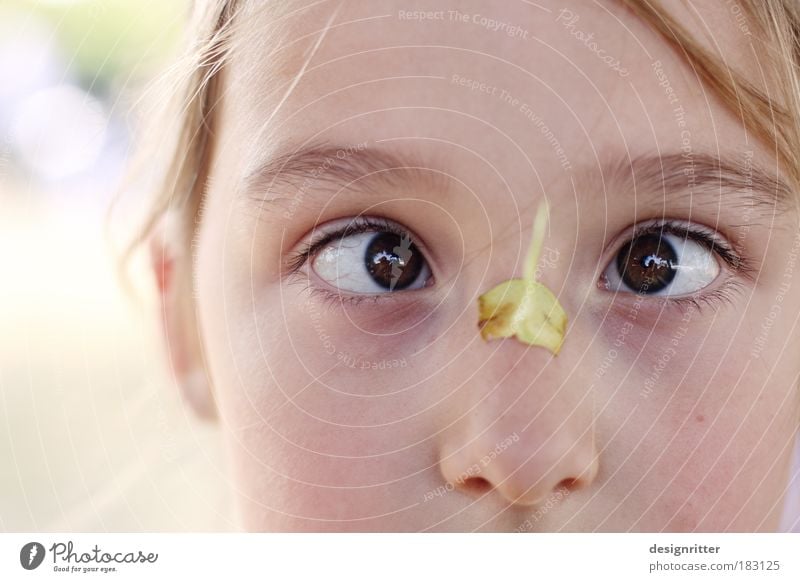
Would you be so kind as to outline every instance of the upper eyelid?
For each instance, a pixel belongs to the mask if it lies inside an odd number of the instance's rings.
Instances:
[[[383,217],[367,215],[330,220],[315,227],[314,232],[321,232],[317,237],[313,235],[310,239],[303,243],[300,250],[292,252],[288,261],[288,270],[289,274],[296,272],[320,249],[329,242],[349,236],[353,236],[366,232],[393,232],[400,235],[407,234],[410,238],[413,244],[419,248],[429,266],[433,270],[425,244],[411,229],[396,221]],[[343,223],[339,228],[333,225],[339,222]],[[356,223],[355,227],[351,226]]]
[[[614,253],[618,252],[626,242],[645,233],[662,231],[678,236],[685,233],[686,237],[702,245],[722,258],[727,267],[750,281],[754,281],[757,272],[746,255],[717,230],[701,223],[685,220],[664,218],[641,221],[626,229],[616,237],[612,241],[608,246]],[[705,234],[707,238],[692,236],[697,233]],[[713,245],[709,243],[709,239],[713,240]]]
[[[704,246],[709,250],[715,251],[719,254],[724,254],[729,257],[732,255],[739,259],[739,254],[727,240],[714,230],[700,225],[696,223],[687,223],[685,225],[673,220],[664,220],[664,221],[651,224],[634,230],[634,238],[643,234],[660,231],[675,236],[682,236]]]
[[[315,227],[314,232],[320,234],[312,235],[310,243],[314,244],[332,236],[337,236],[340,234],[356,234],[364,231],[368,228],[386,228],[393,231],[397,230],[396,226],[406,232],[406,228],[387,219],[368,215],[358,215],[360,216],[331,220]],[[342,226],[328,226],[337,223],[342,223]]]
[[[612,251],[617,251],[626,243],[634,238],[649,233],[661,231],[678,236],[686,232],[687,238],[693,238],[692,233],[701,233],[720,242],[717,248],[724,248],[738,255],[739,251],[722,235],[714,229],[696,222],[675,219],[664,218],[660,219],[653,219],[640,221],[624,229],[605,246]]]
[[[746,257],[717,230],[697,222],[675,219],[652,219],[640,221],[627,228],[613,238],[606,248],[611,249],[612,256],[628,241],[644,233],[662,230],[677,236],[682,234],[718,254],[727,266],[737,273],[752,281],[757,271]],[[288,274],[297,272],[323,245],[344,235],[354,235],[372,230],[377,233],[382,229],[400,234],[408,234],[415,245],[419,248],[432,271],[434,271],[429,252],[424,243],[411,229],[396,221],[383,217],[362,215],[358,216],[331,220],[315,227],[314,232],[320,232],[303,243],[301,249],[293,252],[288,261]],[[691,235],[695,233],[706,234],[707,239]],[[713,240],[713,247],[708,243],[708,239]],[[340,227],[334,225],[341,221]],[[359,223],[353,228],[354,221]]]
[[[366,232],[380,232],[384,230],[390,232],[396,232],[399,234],[411,234],[405,227],[383,218],[367,216],[360,216],[343,220],[348,220],[348,222],[342,226],[337,228],[332,226],[327,229],[323,228],[332,222],[339,222],[336,220],[327,222],[321,226],[316,227],[314,231],[321,231],[320,234],[308,241],[307,245],[307,249],[318,248],[330,241],[345,238],[345,236],[354,236]]]

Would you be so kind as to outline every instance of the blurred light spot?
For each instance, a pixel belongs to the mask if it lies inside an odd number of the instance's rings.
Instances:
[[[23,162],[42,178],[60,179],[87,169],[96,161],[103,147],[106,137],[107,117],[100,102],[78,87],[67,85],[61,85],[36,92],[23,102],[14,121],[13,140]]]
[[[52,27],[44,20],[31,14],[9,9],[0,9],[0,102],[6,107],[13,105],[22,97],[46,86],[57,76],[63,75],[63,69],[55,45],[55,33]]]

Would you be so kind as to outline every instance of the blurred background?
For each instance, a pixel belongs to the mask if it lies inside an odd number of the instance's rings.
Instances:
[[[196,420],[182,401],[166,370],[153,296],[123,292],[106,231],[108,207],[117,192],[133,143],[136,104],[145,86],[178,53],[187,0],[0,0],[0,531],[165,531],[234,529],[230,486],[216,426]],[[135,226],[116,217],[112,230]]]

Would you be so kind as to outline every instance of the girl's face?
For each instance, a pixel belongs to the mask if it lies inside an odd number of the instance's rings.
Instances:
[[[778,524],[798,419],[798,344],[795,323],[800,301],[794,282],[800,247],[792,199],[775,181],[775,160],[654,30],[614,2],[379,2],[328,2],[278,17],[254,2],[240,17],[217,108],[211,176],[195,242],[196,326],[230,451],[244,526],[257,530],[464,531],[775,530]],[[560,355],[510,339],[484,342],[479,334],[477,297],[504,280],[521,276],[535,210],[545,196],[551,208],[537,277],[555,293],[570,319]],[[709,0],[690,12],[678,1],[665,3],[674,16],[751,80],[760,78],[745,24],[723,4]]]

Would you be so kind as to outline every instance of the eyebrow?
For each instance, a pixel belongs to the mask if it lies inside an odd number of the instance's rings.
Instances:
[[[397,189],[413,184],[439,190],[447,187],[449,180],[443,171],[437,169],[431,165],[422,163],[414,153],[367,147],[363,143],[350,145],[317,144],[304,147],[275,156],[247,173],[242,183],[242,191],[250,197],[261,203],[291,203],[312,194],[311,190],[322,189],[327,193],[347,187],[348,190],[367,191],[379,185],[390,188]],[[295,190],[294,195],[286,196],[287,190]]]
[[[693,204],[710,203],[759,209],[770,216],[796,207],[796,195],[785,181],[757,164],[749,152],[738,156],[713,154],[699,151],[688,154],[681,152],[640,154],[631,158],[618,154],[606,154],[600,163],[577,170],[575,183],[584,183],[590,190],[597,187],[597,178],[601,179],[604,192],[625,192],[640,196],[654,197],[653,201]],[[367,192],[381,185],[395,190],[414,185],[441,191],[448,186],[450,179],[443,171],[420,161],[414,153],[369,147],[363,143],[350,145],[313,144],[274,156],[247,173],[242,184],[244,193],[261,204],[298,206],[318,199],[314,195],[321,189],[326,195],[346,187],[348,191]]]
[[[739,157],[731,155],[717,155],[705,152],[695,152],[688,156],[684,151],[664,154],[642,154],[629,159],[621,156],[608,158],[599,168],[606,188],[612,187],[639,194],[661,196],[663,200],[678,202],[683,199],[689,204],[695,202],[695,196],[700,195],[699,201],[711,195],[717,195],[711,201],[728,205],[738,203],[770,214],[784,212],[796,206],[796,196],[792,188],[779,176],[769,172],[754,161],[751,152],[744,153]],[[591,181],[593,172],[583,172],[582,178]]]

